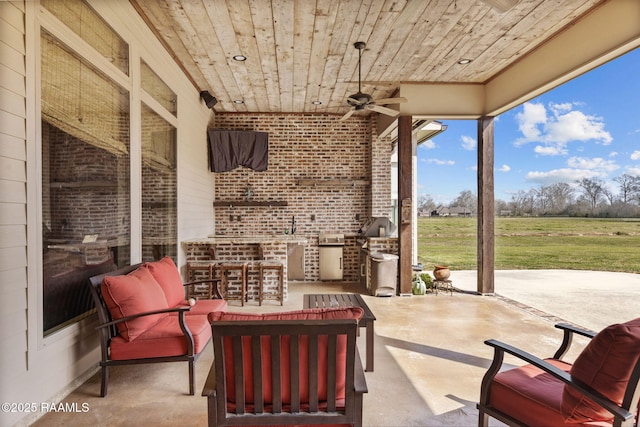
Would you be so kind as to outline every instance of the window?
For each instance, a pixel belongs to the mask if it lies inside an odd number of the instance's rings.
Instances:
[[[142,108],[142,231],[143,261],[150,261],[157,260],[166,255],[172,257],[175,263],[177,255],[177,227],[176,223],[177,215],[176,144],[176,129],[143,103]]]
[[[128,74],[129,65],[128,46],[107,23],[90,8],[87,4],[82,1],[76,0],[41,0],[41,4],[57,18],[89,44],[104,57],[114,64],[122,73]]]
[[[154,98],[164,108],[175,116],[177,111],[177,99],[176,95],[153,71],[144,61],[141,61],[141,83],[142,89]]]
[[[47,335],[87,315],[93,306],[86,281],[88,277],[128,263],[130,258],[131,212],[130,202],[129,93],[102,74],[44,30],[41,35],[42,139],[43,305],[44,334]]]

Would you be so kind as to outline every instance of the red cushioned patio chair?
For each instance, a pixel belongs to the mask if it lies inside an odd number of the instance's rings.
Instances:
[[[363,369],[356,347],[358,320],[363,314],[360,308],[312,309],[293,312],[254,315],[242,313],[212,313],[209,317],[211,321],[214,347],[214,360],[202,394],[207,397],[209,426],[310,426],[314,425],[345,426],[361,426],[363,393],[367,392]]]
[[[628,322],[609,326],[597,334],[566,324],[559,324],[555,327],[564,330],[563,342],[553,357],[543,360],[519,349],[495,340],[487,340],[486,344],[494,348],[493,362],[482,380],[479,408],[479,426],[487,427],[490,416],[512,426],[600,426],[638,426],[638,412],[640,397],[640,318]],[[568,350],[575,333],[592,339],[572,364],[561,360]],[[520,367],[500,371],[505,353],[512,355],[528,363]]]

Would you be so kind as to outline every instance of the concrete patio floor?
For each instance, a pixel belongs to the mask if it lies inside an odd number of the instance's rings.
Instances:
[[[640,275],[566,271],[496,271],[496,296],[475,296],[476,284],[475,271],[454,272],[451,278],[459,291],[452,295],[443,293],[420,296],[381,298],[363,296],[377,318],[375,325],[375,371],[365,373],[369,391],[364,398],[364,425],[373,427],[418,426],[450,426],[460,427],[477,425],[477,402],[481,379],[492,358],[492,350],[482,342],[492,337],[504,341],[543,357],[552,355],[561,340],[561,334],[552,325],[557,321],[566,321],[585,327],[598,330],[607,325],[640,316]],[[65,402],[87,403],[89,411],[80,413],[49,413],[35,422],[33,426],[207,426],[206,399],[199,395],[213,358],[211,345],[196,363],[196,396],[188,396],[187,363],[174,363],[117,367],[111,369],[108,396],[99,398],[100,377],[97,373],[66,397]],[[339,283],[293,283],[289,285],[290,295],[283,308],[272,301],[259,307],[253,301],[244,307],[231,303],[230,311],[260,312],[301,309],[303,293],[352,292],[364,293],[359,285]],[[566,359],[572,360],[587,342],[579,337]],[[362,333],[358,344],[363,355],[365,337]],[[519,363],[507,357],[507,363]],[[492,426],[502,425],[493,421]]]

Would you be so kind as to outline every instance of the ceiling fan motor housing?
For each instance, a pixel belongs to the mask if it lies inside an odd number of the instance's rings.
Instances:
[[[373,99],[371,95],[365,93],[359,92],[358,93],[350,95],[348,99],[347,100],[348,104],[355,107],[363,107],[366,105],[373,103]],[[359,102],[354,102],[354,100],[356,100]]]

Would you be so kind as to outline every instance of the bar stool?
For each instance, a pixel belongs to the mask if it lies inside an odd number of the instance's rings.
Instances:
[[[248,281],[247,272],[249,263],[242,261],[233,262],[231,261],[225,261],[221,263],[219,268],[222,286],[222,291],[225,299],[230,300],[239,298],[232,298],[228,297],[229,273],[233,271],[239,274],[240,282],[240,298],[241,304],[243,307],[247,297],[248,285]]]
[[[216,276],[216,271],[221,261],[216,258],[216,253],[215,246],[210,246],[207,250],[211,259],[199,259],[195,261],[187,261],[187,282],[196,282],[197,278],[196,276],[198,272],[204,272],[208,274],[207,280],[220,279],[220,275]],[[195,257],[194,248],[192,247],[188,249],[187,260],[190,257]],[[187,286],[187,299],[191,298],[191,293],[193,286]],[[213,298],[212,286],[209,286],[208,296],[209,300]]]
[[[284,265],[281,261],[273,260],[263,260],[259,262],[259,303],[260,307],[264,299],[274,299],[280,302],[280,305],[283,305],[284,295]],[[268,271],[272,271],[279,276],[278,289],[276,293],[272,294],[268,297],[265,297],[264,286],[264,281],[265,275]]]

